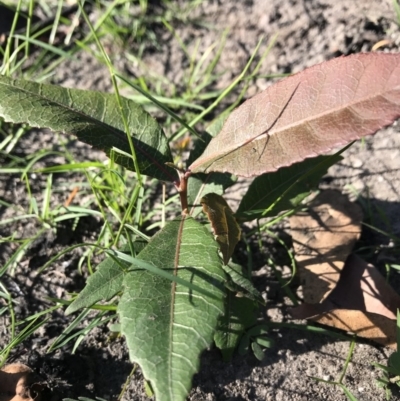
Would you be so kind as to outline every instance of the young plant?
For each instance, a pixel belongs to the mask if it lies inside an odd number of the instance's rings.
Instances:
[[[299,205],[329,167],[339,159],[339,155],[314,157],[369,134],[391,123],[400,116],[400,54],[358,54],[320,64],[281,81],[247,101],[231,113],[220,132],[209,142],[210,136],[200,136],[185,169],[174,165],[169,143],[160,125],[133,101],[109,94],[69,89],[0,76],[0,116],[12,123],[27,123],[33,127],[45,127],[71,135],[103,151],[115,162],[136,172],[137,181],[132,196],[132,202],[138,199],[145,175],[164,181],[173,182],[180,196],[181,216],[167,223],[148,243],[139,236],[119,235],[121,248],[107,250],[108,257],[99,265],[84,289],[66,309],[67,315],[122,294],[117,307],[122,332],[126,339],[131,360],[139,364],[158,401],[183,401],[190,390],[192,377],[199,367],[199,355],[214,341],[228,359],[238,344],[245,328],[255,327],[241,344],[244,349],[250,344],[258,357],[262,358],[262,347],[268,347],[270,342],[264,331],[255,325],[254,311],[262,301],[241,267],[230,262],[236,244],[240,237],[239,223],[274,215]],[[234,214],[222,196],[226,187],[233,184],[232,175],[255,177]],[[195,218],[202,208],[211,222],[214,235]]]

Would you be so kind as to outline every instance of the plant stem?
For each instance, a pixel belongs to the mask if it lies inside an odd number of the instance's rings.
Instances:
[[[180,197],[182,214],[185,215],[189,214],[188,211],[187,187],[188,178],[190,177],[191,173],[190,171],[184,171],[178,170],[178,174],[180,179],[179,183],[175,183],[175,186],[177,189]]]

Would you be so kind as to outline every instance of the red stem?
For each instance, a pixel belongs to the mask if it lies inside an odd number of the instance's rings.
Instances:
[[[188,206],[187,189],[187,185],[188,179],[192,172],[188,171],[178,171],[180,181],[174,184],[177,189],[180,197],[181,204],[182,214],[188,214]]]

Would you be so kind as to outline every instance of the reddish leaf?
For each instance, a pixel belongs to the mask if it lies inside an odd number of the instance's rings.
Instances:
[[[339,58],[314,66],[281,81],[247,101],[233,112],[227,120],[221,131],[210,143],[201,157],[190,166],[190,170],[195,173],[201,172],[222,171],[244,176],[253,176],[276,170],[307,158],[322,154],[351,141],[373,133],[400,117],[400,54],[383,54],[371,53],[354,55]]]

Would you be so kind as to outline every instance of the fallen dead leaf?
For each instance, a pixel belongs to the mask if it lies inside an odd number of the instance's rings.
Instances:
[[[297,319],[310,319],[319,323],[354,333],[361,337],[369,339],[386,346],[396,348],[396,312],[400,305],[400,297],[386,281],[376,268],[355,255],[350,255],[342,271],[338,284],[322,303],[312,304],[305,303],[291,310],[291,315]]]
[[[18,363],[7,365],[0,370],[0,401],[41,401],[41,395],[46,386],[28,366]]]
[[[396,347],[396,312],[400,305],[400,296],[394,291],[375,267],[368,264],[356,255],[347,256],[359,234],[353,228],[357,226],[356,222],[360,215],[355,208],[350,207],[346,217],[340,216],[351,203],[343,199],[343,195],[339,195],[332,191],[328,191],[311,206],[312,222],[318,221],[322,228],[319,228],[314,223],[311,236],[294,231],[294,244],[296,255],[300,260],[299,265],[304,278],[303,285],[308,287],[304,289],[307,296],[307,302],[291,310],[292,316],[297,319],[310,319],[319,323],[354,333],[360,336],[391,347]],[[295,219],[294,225],[298,231],[308,221],[304,215],[299,221]],[[343,230],[343,237],[349,241],[347,246],[336,238],[340,232],[339,227]],[[330,239],[335,250],[342,250],[337,256],[328,246]],[[324,285],[325,294],[322,289],[315,287],[321,281]],[[335,206],[334,213],[328,204],[332,199]],[[311,248],[307,255],[305,243]],[[315,291],[318,297],[308,296]],[[343,267],[343,259],[347,259]],[[324,258],[329,261],[324,263]],[[337,198],[341,199],[338,203]]]
[[[310,207],[309,212],[298,214],[290,218],[291,232],[303,290],[304,302],[313,303],[321,302],[337,284],[342,269],[346,259],[360,235],[362,216],[361,208],[357,204],[350,202],[346,196],[342,195],[337,191],[329,190],[321,193],[315,198]]]
[[[384,316],[372,313],[366,313],[356,310],[336,309],[311,319],[316,322],[353,333],[360,337],[369,339],[380,344],[394,348],[396,348],[396,321],[391,320]]]

